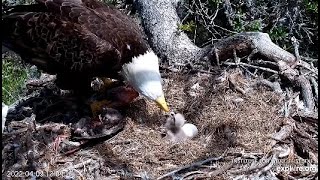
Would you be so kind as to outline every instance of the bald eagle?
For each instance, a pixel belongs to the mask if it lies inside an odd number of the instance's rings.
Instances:
[[[91,78],[96,76],[107,77],[124,80],[138,92],[147,98],[156,102],[160,108],[167,112],[169,111],[164,95],[161,78],[159,70],[159,59],[155,53],[150,49],[138,25],[134,23],[132,19],[114,7],[106,5],[101,2],[94,0],[36,0],[37,4],[15,6],[7,8],[2,17],[2,45],[20,55],[25,62],[35,65],[40,69],[51,74],[57,74],[56,84],[62,89],[72,89],[76,91],[80,91],[85,89],[90,86]]]

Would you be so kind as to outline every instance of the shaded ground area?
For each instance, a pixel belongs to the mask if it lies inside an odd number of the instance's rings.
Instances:
[[[7,128],[3,136],[2,163],[3,173],[2,177],[7,180],[13,171],[38,172],[38,176],[55,177],[59,179],[71,178],[76,179],[131,179],[135,178],[148,179],[155,179],[175,170],[180,170],[162,178],[170,180],[174,177],[212,179],[219,179],[265,177],[275,177],[279,178],[288,177],[299,177],[312,178],[317,177],[318,154],[318,129],[317,116],[307,119],[297,115],[299,101],[292,101],[290,113],[296,119],[283,117],[284,105],[289,99],[264,87],[254,87],[255,79],[248,80],[239,72],[234,70],[216,75],[201,73],[187,75],[169,74],[164,80],[164,86],[168,102],[173,111],[181,113],[185,115],[187,122],[191,122],[197,126],[199,130],[198,136],[192,140],[179,143],[173,143],[166,139],[164,126],[166,117],[154,104],[140,97],[128,107],[123,108],[108,117],[108,113],[101,116],[106,117],[92,120],[89,107],[84,101],[68,97],[68,93],[64,93],[55,88],[49,79],[45,91],[42,86],[29,88],[30,97],[26,98],[28,103],[17,105],[17,109],[8,114]],[[286,171],[278,167],[308,167],[313,169],[307,171],[292,170]],[[90,128],[101,128],[93,132]],[[79,129],[88,131],[79,133]],[[200,162],[210,158],[215,158],[204,162]]]

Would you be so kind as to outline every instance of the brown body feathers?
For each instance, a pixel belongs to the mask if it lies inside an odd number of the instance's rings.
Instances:
[[[65,87],[75,78],[89,78],[93,76],[101,76],[116,77],[123,64],[129,62],[132,58],[146,52],[148,47],[138,26],[134,23],[132,19],[116,9],[94,0],[37,0],[37,4],[17,6],[12,7],[2,16],[2,44],[6,47],[18,53],[27,62],[35,65],[40,69],[52,74],[59,74],[57,76]],[[72,87],[71,83],[67,89],[77,87]]]

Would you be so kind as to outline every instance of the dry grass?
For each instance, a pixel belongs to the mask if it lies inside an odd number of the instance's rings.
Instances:
[[[184,165],[200,160],[221,155],[232,152],[255,152],[264,153],[270,151],[269,136],[277,131],[282,121],[279,112],[279,96],[272,92],[264,89],[253,90],[244,95],[229,88],[228,81],[218,82],[210,75],[203,74],[184,76],[172,74],[169,79],[165,79],[165,86],[166,96],[172,110],[184,114],[188,122],[194,123],[199,128],[199,135],[194,139],[186,142],[175,144],[163,137],[163,127],[166,117],[153,103],[140,99],[134,102],[126,112],[127,120],[124,130],[110,140],[95,146],[81,150],[69,156],[65,156],[52,150],[53,145],[52,141],[58,133],[48,132],[44,130],[32,133],[28,137],[25,133],[3,138],[3,146],[14,143],[23,147],[16,151],[25,156],[30,148],[38,154],[34,157],[36,169],[45,169],[56,172],[67,169],[70,176],[78,177],[82,176],[86,179],[103,178],[118,179],[122,178],[129,179],[136,177],[148,177],[153,179]],[[27,164],[27,157],[19,157],[19,162],[12,159],[14,155],[4,149],[3,154],[5,159],[1,165],[5,171],[31,166]],[[242,88],[248,87],[250,82],[239,76],[237,80]],[[27,142],[31,142],[32,145],[26,146]],[[17,164],[21,165],[17,168]]]
[[[244,96],[230,89],[224,84],[215,84],[211,82],[212,77],[203,75],[184,78],[177,76],[173,76],[166,85],[166,93],[168,101],[174,111],[183,113],[186,117],[187,121],[194,123],[199,129],[199,135],[194,140],[178,144],[170,143],[160,135],[161,125],[164,125],[165,118],[153,104],[148,102],[143,106],[141,102],[136,102],[128,114],[131,118],[123,132],[112,140],[112,142],[123,141],[129,141],[129,144],[118,144],[113,146],[113,150],[118,154],[120,159],[126,160],[133,171],[141,173],[145,171],[154,178],[168,171],[195,161],[207,158],[211,156],[218,156],[230,152],[238,152],[243,151],[264,153],[270,149],[268,142],[269,136],[275,132],[282,122],[279,113],[279,97],[272,92],[263,90],[253,91],[250,95]],[[199,82],[200,88],[192,90],[190,87]],[[189,94],[195,94],[194,97]]]

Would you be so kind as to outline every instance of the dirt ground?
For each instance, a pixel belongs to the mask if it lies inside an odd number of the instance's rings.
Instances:
[[[76,147],[77,143],[72,140],[72,124],[52,122],[36,122],[33,114],[21,120],[11,120],[7,122],[8,127],[2,137],[2,178],[7,179],[16,179],[11,176],[22,176],[27,172],[31,175],[31,170],[39,176],[58,179],[156,179],[169,172],[205,159],[223,157],[223,160],[218,163],[213,162],[179,172],[164,179],[182,178],[194,177],[193,174],[203,174],[202,179],[229,179],[237,177],[227,170],[235,171],[241,167],[233,162],[236,157],[244,154],[260,158],[271,152],[274,145],[271,137],[274,133],[278,132],[288,119],[283,117],[282,107],[286,98],[265,87],[253,87],[254,79],[247,79],[236,71],[222,73],[218,76],[204,73],[199,73],[188,75],[169,74],[164,80],[165,95],[172,111],[182,113],[188,122],[194,123],[198,127],[199,133],[194,139],[178,143],[170,142],[165,136],[165,130],[164,126],[167,115],[159,110],[156,105],[142,98],[138,98],[127,108],[121,112],[124,117],[119,124],[123,124],[123,129],[111,138],[70,153],[69,146]],[[288,159],[313,159],[304,157],[294,149]],[[317,155],[312,161],[312,164],[317,166]],[[229,75],[233,76],[233,85],[228,79]],[[311,129],[317,129],[317,124],[307,127]],[[314,138],[317,144],[317,133],[313,132]],[[319,149],[312,149],[317,153]],[[78,115],[82,113],[80,108]]]

